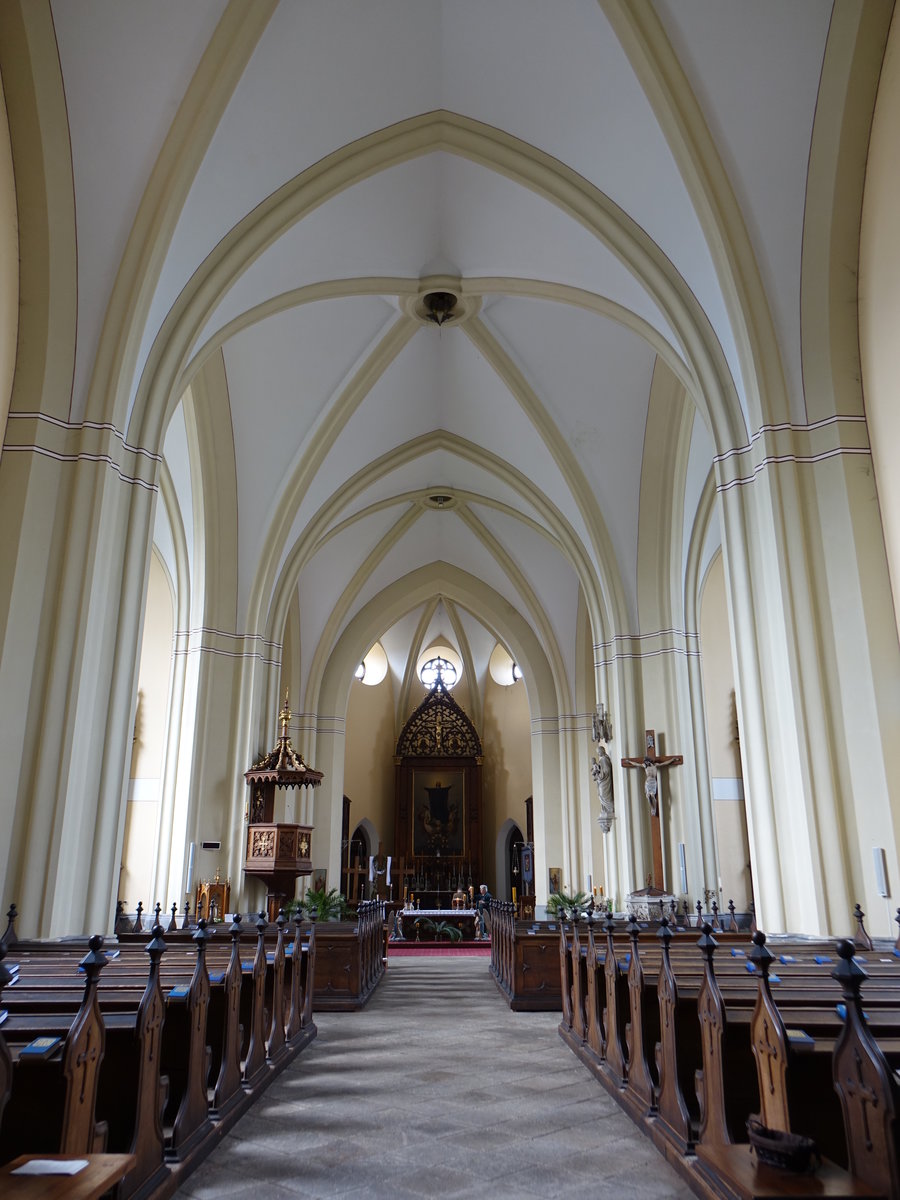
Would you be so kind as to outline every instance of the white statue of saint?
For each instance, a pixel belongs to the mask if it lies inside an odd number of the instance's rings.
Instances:
[[[614,804],[612,770],[612,764],[605,747],[602,743],[598,748],[596,756],[591,761],[591,773],[597,787],[601,810],[598,820],[604,833],[609,832],[614,814]]]

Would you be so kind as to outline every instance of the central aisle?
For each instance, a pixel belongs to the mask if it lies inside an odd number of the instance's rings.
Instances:
[[[347,1196],[408,1199],[493,1197],[638,1198],[689,1197],[693,1194],[558,1038],[559,1013],[512,1013],[498,992],[483,958],[394,958],[368,1007],[357,1014],[316,1014],[319,1036],[287,1069],[178,1193],[178,1197],[268,1200]]]

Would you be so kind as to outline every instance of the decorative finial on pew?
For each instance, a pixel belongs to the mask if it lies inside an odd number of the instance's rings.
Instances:
[[[730,916],[730,929],[733,933],[737,931],[737,925],[735,913],[736,907],[733,899],[729,899],[728,908]]]
[[[191,928],[190,915],[190,902],[188,899],[185,903],[183,912],[184,912],[181,929],[184,930]]]
[[[0,943],[7,948],[17,943],[18,939],[14,929],[14,925],[18,915],[15,903],[12,903],[7,913],[7,928],[2,938],[0,938]]]
[[[863,981],[869,977],[864,969],[855,961],[856,947],[853,939],[841,939],[835,947],[840,961],[831,973],[831,977],[835,979],[841,987],[844,999],[856,1006],[861,1005],[860,991]],[[861,1007],[858,1007],[858,1015],[862,1014]]]
[[[855,937],[865,950],[872,951],[874,947],[871,938],[865,929],[863,921],[865,914],[858,902],[855,906],[854,913],[857,923],[857,928]]]
[[[635,915],[632,915],[629,920],[626,926],[626,931],[634,944],[636,944],[641,927],[637,920]]]
[[[229,928],[229,932],[233,939],[240,936],[241,930],[241,924],[242,918],[241,913],[237,912],[232,914],[232,923]]]
[[[162,909],[161,903],[157,901],[154,912],[155,912],[154,926],[160,924],[161,922],[160,918]]]
[[[2,960],[6,957],[7,951],[7,947],[0,940],[0,995],[2,995],[3,988],[12,981],[13,975],[5,966]]]
[[[719,911],[717,902],[714,898],[711,905],[713,917],[711,924],[714,931],[720,931],[721,927],[718,914]]]
[[[660,939],[664,956],[667,956],[669,951],[669,944],[674,936],[670,924],[668,917],[662,916],[656,936]]]
[[[143,928],[142,921],[143,903],[139,900],[136,911],[136,918],[133,927],[132,932],[137,933],[142,932]]]
[[[192,936],[192,940],[198,943],[198,953],[205,951],[205,943],[210,940],[213,935],[213,930],[208,929],[206,918],[201,918],[198,922],[196,931]]]
[[[287,923],[287,919],[283,908],[279,908],[278,915],[275,922],[280,932],[283,932],[284,928]]]
[[[173,932],[177,930],[177,922],[176,918],[177,908],[177,904],[173,902],[171,909],[171,918],[166,932]]]
[[[770,967],[775,957],[766,945],[766,934],[759,930],[752,936],[753,948],[747,957],[757,966],[763,978],[767,980]]]
[[[151,960],[151,975],[158,966],[159,959],[167,948],[164,938],[164,931],[161,925],[157,924],[153,928],[151,932],[151,940],[146,944],[145,949]]]
[[[702,901],[698,899],[696,906],[697,917],[696,928],[702,928],[703,924],[703,918]]]
[[[712,926],[709,921],[705,921],[702,927],[702,936],[697,940],[697,945],[706,959],[712,969],[712,961],[715,950],[718,948],[718,944],[712,936]]]
[[[81,960],[79,965],[83,968],[89,984],[96,981],[100,971],[106,964],[108,960],[102,949],[104,939],[100,934],[94,934],[89,939],[89,950],[87,955]]]
[[[255,922],[256,927],[261,937],[265,932],[268,927],[268,919],[266,914],[264,911],[260,911]]]

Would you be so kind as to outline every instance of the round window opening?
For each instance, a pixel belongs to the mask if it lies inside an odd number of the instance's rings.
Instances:
[[[457,683],[458,674],[455,665],[446,658],[439,656],[435,656],[423,663],[419,670],[419,676],[422,683],[427,689],[432,690],[439,685],[449,690]]]

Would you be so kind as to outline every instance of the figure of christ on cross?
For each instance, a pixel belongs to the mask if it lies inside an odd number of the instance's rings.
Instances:
[[[664,889],[663,857],[659,808],[659,769],[683,764],[683,756],[677,755],[658,757],[656,753],[656,737],[655,730],[646,730],[645,735],[645,752],[644,757],[622,758],[621,763],[624,768],[641,768],[645,771],[644,790],[650,808],[653,864],[651,886],[658,889]]]

